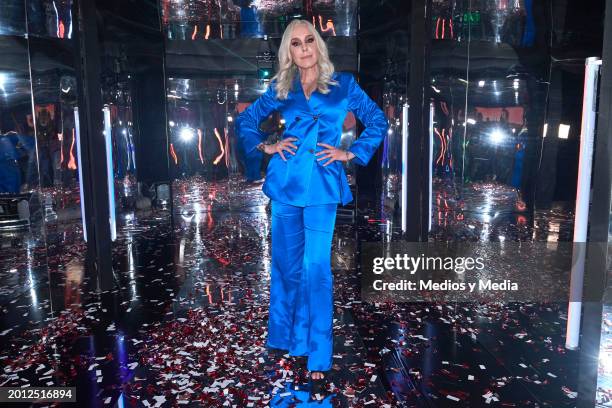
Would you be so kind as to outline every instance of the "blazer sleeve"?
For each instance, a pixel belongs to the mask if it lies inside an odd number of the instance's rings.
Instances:
[[[277,108],[278,101],[276,97],[276,93],[272,81],[263,95],[262,95],[238,116],[235,124],[237,133],[240,141],[246,153],[247,157],[251,156],[256,150],[257,145],[265,140],[267,136],[264,132],[259,129],[259,125]]]
[[[355,156],[353,160],[357,165],[366,166],[377,149],[379,145],[386,135],[389,127],[388,122],[382,111],[378,106],[363,90],[358,84],[352,74],[349,74],[348,99],[348,109],[353,112],[365,127],[364,131],[360,135],[358,139],[353,142],[349,149]]]

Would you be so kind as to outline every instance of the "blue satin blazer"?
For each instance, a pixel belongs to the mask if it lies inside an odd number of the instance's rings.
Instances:
[[[345,205],[353,200],[342,162],[337,161],[325,167],[323,165],[328,159],[317,161],[316,152],[325,149],[316,143],[325,143],[336,147],[340,145],[343,124],[348,110],[352,111],[366,128],[348,149],[355,155],[353,162],[364,167],[368,163],[388,131],[388,122],[380,108],[360,87],[351,73],[335,72],[332,78],[340,84],[329,86],[330,92],[324,95],[315,89],[308,101],[303,92],[298,71],[294,79],[293,87],[285,101],[276,98],[275,81],[271,82],[266,92],[239,115],[236,121],[236,131],[247,155],[247,160],[261,158],[262,152],[256,149],[257,145],[266,139],[266,135],[258,127],[274,110],[280,112],[285,121],[285,130],[282,138],[293,137],[299,139],[293,143],[297,146],[296,154],[284,153],[288,161],[283,161],[279,154],[274,154],[268,164],[263,191],[268,197],[286,204],[302,207],[312,205],[339,203]]]

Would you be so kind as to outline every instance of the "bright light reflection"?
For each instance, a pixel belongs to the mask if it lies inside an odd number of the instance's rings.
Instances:
[[[184,142],[188,142],[192,140],[195,136],[193,129],[185,127],[186,128],[182,128],[180,133],[180,137]]]
[[[570,125],[560,124],[559,126],[559,130],[558,135],[559,139],[568,139],[569,135],[570,127]]]
[[[490,136],[490,140],[493,144],[497,144],[501,143],[504,139],[505,135],[503,131],[499,129],[495,129],[491,132]]]

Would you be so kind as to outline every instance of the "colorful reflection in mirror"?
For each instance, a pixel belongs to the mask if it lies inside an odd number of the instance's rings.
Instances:
[[[264,180],[266,167],[270,157],[262,156],[261,161],[247,160],[235,132],[234,119],[265,91],[268,82],[255,79],[238,79],[234,78],[202,79],[171,78],[168,82],[168,112],[170,136],[170,163],[172,175],[177,181],[177,192],[187,194],[189,180],[199,183],[204,183],[208,188],[221,182],[219,191],[214,192],[215,200],[229,206],[231,199],[245,192],[245,186],[258,187]],[[285,119],[278,113],[274,113],[259,126],[266,134],[270,142],[281,139],[285,128]],[[356,120],[350,112],[345,119],[341,141],[341,146],[348,147],[356,137]],[[350,184],[354,184],[354,166],[347,164],[346,169]],[[200,190],[199,195],[204,196],[204,192]]]
[[[38,188],[40,184],[39,179],[36,133],[36,121],[33,113],[32,92],[28,54],[28,41],[22,33],[18,35],[0,35],[0,106],[0,233],[27,230],[31,227],[37,231],[42,227],[41,218],[41,205]],[[9,3],[4,11],[11,11],[14,3]],[[3,26],[8,29],[16,25]]]
[[[81,196],[81,186],[79,172],[80,161],[78,155],[77,128],[75,124],[75,110],[78,106],[78,96],[76,74],[76,43],[71,34],[70,18],[56,20],[49,18],[43,21],[54,25],[51,31],[37,24],[37,15],[32,3],[28,7],[29,29],[33,30],[28,39],[32,82],[32,94],[35,116],[40,187],[45,220],[49,226],[71,225],[76,221],[77,229],[71,226],[65,229],[72,231],[78,239],[82,239],[81,223],[82,219]],[[70,15],[70,3],[55,4],[58,10],[66,9],[66,16]],[[58,20],[61,28],[63,24],[68,24],[65,32],[56,33]]]
[[[465,1],[441,0],[434,2],[431,37],[432,47],[430,92],[434,109],[432,132],[433,154],[432,234],[440,238],[502,241],[506,239],[533,239],[538,236],[537,225],[546,229],[546,211],[554,211],[557,225],[562,224],[561,240],[570,236],[572,203],[575,198],[580,120],[580,109],[570,108],[582,105],[581,87],[573,87],[570,83],[583,83],[584,59],[589,56],[588,46],[582,47],[580,58],[563,58],[568,49],[581,41],[595,45],[597,41],[555,37],[552,30],[584,30],[579,24],[586,11],[575,10],[576,20],[565,18],[570,11],[568,4],[529,1],[491,0]]]
[[[133,106],[131,84],[131,76],[124,73],[120,75],[110,75],[106,77],[103,93],[103,101],[109,110],[112,153],[112,166],[115,184],[115,197],[120,208],[133,209],[138,196],[137,191],[135,146],[134,131]]]
[[[47,37],[63,39],[72,39],[74,29],[72,11],[73,0],[27,0],[26,4],[27,8],[28,24],[28,30],[29,34],[43,37]]]
[[[296,17],[310,20],[323,36],[353,36],[356,32],[357,0],[292,0],[288,1],[246,0],[162,0],[162,16],[167,38],[171,40],[195,40],[248,38],[279,37],[288,23]]]
[[[0,164],[0,193],[18,194],[18,193],[30,191],[38,186],[38,177],[36,151],[36,143],[31,101],[30,86],[30,79],[17,72],[3,71],[0,74],[0,153],[2,160]]]
[[[476,0],[469,1],[452,0],[433,0],[433,10],[432,39],[443,40],[465,41],[470,40],[509,44],[518,47],[523,47],[533,45],[536,30],[534,13],[532,0]]]

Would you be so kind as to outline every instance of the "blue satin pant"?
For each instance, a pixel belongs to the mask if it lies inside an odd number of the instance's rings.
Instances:
[[[337,204],[327,204],[303,207],[293,206],[272,200],[272,244],[271,255],[272,259],[268,335],[267,346],[285,350],[294,356],[308,356],[308,369],[312,371],[326,371],[331,368],[333,343],[332,325],[333,311],[333,277],[331,271],[331,246],[336,214]]]

